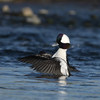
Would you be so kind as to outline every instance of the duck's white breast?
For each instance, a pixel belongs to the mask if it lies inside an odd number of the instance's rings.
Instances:
[[[63,75],[69,76],[68,66],[66,61],[62,59],[60,59],[60,63],[61,69],[60,70]]]

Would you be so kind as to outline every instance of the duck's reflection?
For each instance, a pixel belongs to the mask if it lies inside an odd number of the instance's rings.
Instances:
[[[67,76],[61,76],[58,78],[58,82],[60,86],[66,86],[67,84],[67,80],[66,82]]]
[[[67,82],[66,78],[67,80],[67,76],[60,76],[58,79],[59,90],[58,88],[59,92],[58,90],[58,98],[59,96],[58,100],[66,100],[67,98],[67,91],[66,90]]]

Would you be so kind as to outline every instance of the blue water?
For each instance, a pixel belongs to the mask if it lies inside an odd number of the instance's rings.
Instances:
[[[13,24],[10,23],[6,20],[5,24],[0,25],[0,99],[5,100],[58,100],[85,100],[83,99],[90,100],[99,100],[100,98],[100,28],[96,27],[88,27],[79,26],[75,28],[68,28],[62,25],[40,25],[36,26],[27,24],[23,25]],[[64,33],[68,35],[70,39],[71,43],[71,47],[67,52],[69,56],[69,61],[71,65],[76,66],[76,68],[81,71],[79,72],[71,72],[73,76],[71,76],[66,79],[65,79],[61,77],[57,78],[40,74],[39,72],[36,72],[29,68],[29,64],[24,64],[17,61],[17,58],[20,57],[38,53],[43,50],[47,52],[52,54],[56,52],[57,48],[50,46],[55,42],[56,38],[56,36],[60,33]],[[49,7],[46,6],[44,7],[50,9],[51,12],[54,12],[51,6],[49,4]],[[58,6],[58,9],[60,9],[60,15],[63,11]],[[56,6],[55,12],[57,10],[58,13],[57,7]],[[67,9],[65,5],[62,9],[66,8]],[[54,9],[54,4],[53,7]]]

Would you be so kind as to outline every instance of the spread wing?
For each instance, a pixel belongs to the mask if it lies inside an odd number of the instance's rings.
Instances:
[[[34,55],[30,56],[24,57],[21,58],[18,58],[18,62],[19,61],[26,63],[35,64],[40,63],[45,60],[47,60],[47,58],[42,57]]]
[[[37,56],[26,56],[28,57],[19,58],[18,60],[22,62],[33,64],[34,65],[30,66],[32,69],[43,73],[53,74],[58,75],[62,75],[60,71],[60,61],[58,59],[54,58],[48,59],[43,57]]]

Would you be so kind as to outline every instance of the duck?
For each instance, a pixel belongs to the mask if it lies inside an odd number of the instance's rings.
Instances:
[[[78,70],[74,67],[69,65],[67,54],[66,51],[67,53],[67,51],[70,47],[71,46],[69,38],[66,34],[62,34],[62,33],[57,36],[56,41],[52,46],[59,46],[58,50],[52,55],[47,53],[43,51],[42,51],[38,54],[24,57],[18,58],[18,61],[25,63],[28,63],[33,64],[29,67],[32,68],[34,70],[35,70],[42,73],[54,75],[63,76],[67,76],[67,77],[71,76],[71,71],[75,70],[76,71]]]

